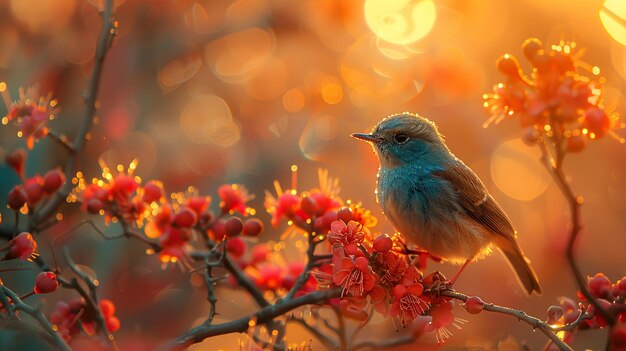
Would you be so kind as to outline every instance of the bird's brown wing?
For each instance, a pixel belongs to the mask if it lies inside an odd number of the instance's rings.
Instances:
[[[476,221],[516,246],[515,233],[511,223],[506,215],[495,201],[489,194],[481,181],[475,173],[460,160],[454,160],[457,161],[449,165],[446,171],[436,171],[432,174],[449,182],[452,187],[456,190],[460,206],[465,210],[467,214]]]
[[[449,182],[451,186],[455,188],[460,206],[465,210],[466,214],[495,234],[494,241],[508,260],[517,275],[518,279],[529,295],[534,291],[541,295],[541,288],[536,274],[530,265],[530,261],[525,257],[515,238],[515,232],[508,218],[496,202],[488,193],[486,189],[476,174],[459,160],[449,166],[445,172],[437,172],[433,174]]]

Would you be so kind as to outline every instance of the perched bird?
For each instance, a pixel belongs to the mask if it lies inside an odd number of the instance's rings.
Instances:
[[[377,154],[380,164],[376,194],[378,202],[395,229],[407,239],[433,255],[463,266],[450,282],[454,282],[460,273],[471,260],[482,257],[489,253],[494,245],[501,250],[515,272],[521,284],[530,295],[533,291],[541,295],[541,288],[536,274],[516,241],[516,233],[507,216],[488,192],[478,176],[449,150],[435,124],[428,119],[411,113],[403,113],[387,117],[373,127],[370,134],[355,133],[351,136],[369,142]]]

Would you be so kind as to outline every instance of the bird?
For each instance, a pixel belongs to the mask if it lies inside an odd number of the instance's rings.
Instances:
[[[450,287],[468,264],[491,253],[494,247],[500,250],[514,271],[521,285],[529,295],[534,292],[539,295],[542,291],[536,274],[517,242],[517,234],[510,220],[474,171],[451,152],[434,122],[417,114],[405,112],[386,117],[373,127],[370,133],[355,133],[350,136],[371,143],[380,164],[377,179],[376,199],[390,223],[405,239],[431,254],[454,264],[462,264],[461,268],[449,282]]]

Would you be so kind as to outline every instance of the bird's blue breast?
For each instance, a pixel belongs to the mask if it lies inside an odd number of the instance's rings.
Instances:
[[[387,217],[396,229],[421,247],[430,251],[438,251],[432,244],[437,241],[432,237],[446,228],[450,228],[455,216],[459,211],[456,191],[452,188],[448,182],[434,175],[434,171],[443,171],[442,166],[430,166],[413,164],[394,168],[383,168],[379,170],[377,190],[377,199]]]

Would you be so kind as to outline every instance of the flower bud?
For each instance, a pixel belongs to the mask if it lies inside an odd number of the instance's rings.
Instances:
[[[17,258],[24,260],[32,260],[36,253],[37,248],[37,244],[30,233],[24,232],[17,236],[9,242],[10,246],[7,253],[3,259],[4,260],[8,260],[12,259]]]
[[[232,256],[236,257],[240,257],[244,254],[246,249],[246,245],[242,238],[236,237],[238,238],[231,238],[226,241],[226,251],[230,253]],[[232,217],[235,218],[237,217]]]
[[[237,217],[231,217],[224,223],[224,227],[225,235],[228,237],[232,237],[241,234],[241,233],[243,229],[243,223],[241,219]]]
[[[113,316],[115,313],[115,307],[114,303],[110,300],[106,299],[101,299],[99,302],[99,307],[103,315],[103,316],[108,317]]]
[[[373,247],[374,251],[381,253],[387,252],[391,250],[393,245],[393,242],[391,238],[386,234],[380,234],[374,239],[373,243]]]
[[[255,218],[247,219],[243,226],[243,235],[246,236],[250,236],[254,237],[258,236],[263,229],[263,224],[259,219]]]
[[[585,127],[592,133],[597,137],[601,137],[605,135],[609,131],[610,127],[610,121],[605,111],[600,108],[596,107],[591,107],[585,111],[584,116],[584,121],[583,126]]]
[[[591,293],[596,297],[600,298],[607,297],[610,293],[611,281],[602,273],[597,273],[594,277],[588,278],[588,285]]]
[[[348,223],[353,220],[353,215],[350,209],[346,207],[344,207],[337,211],[337,217],[338,219],[344,221],[342,222]]]
[[[35,285],[34,292],[37,294],[42,294],[54,292],[58,288],[59,284],[56,274],[48,271],[49,272],[42,272],[38,274],[35,281]]]
[[[310,216],[314,216],[317,214],[319,206],[318,206],[316,202],[312,197],[307,196],[302,198],[300,206],[302,211],[308,215]]]
[[[178,227],[185,228],[191,228],[196,224],[197,220],[197,216],[195,212],[185,207],[176,214],[174,218],[174,222]]]
[[[18,211],[25,204],[27,199],[27,195],[25,191],[22,186],[17,185],[9,192],[8,199],[8,205],[12,210]]]
[[[33,205],[37,203],[41,198],[44,194],[43,181],[40,176],[36,176],[26,180],[24,187],[29,205]]]
[[[60,188],[65,182],[65,174],[58,169],[54,169],[49,171],[44,175],[43,180],[43,189],[45,193],[50,194],[54,192]]]
[[[160,200],[163,196],[163,192],[162,185],[160,182],[152,180],[148,182],[144,185],[143,190],[142,201],[146,203],[151,203]]]
[[[7,155],[6,159],[6,163],[12,168],[21,176],[23,175],[24,166],[26,158],[26,152],[20,148]]]
[[[467,311],[471,314],[477,314],[481,312],[484,308],[484,304],[483,300],[479,297],[477,296],[471,296],[465,301],[464,306]]]
[[[103,208],[103,203],[99,200],[94,198],[87,200],[86,207],[87,211],[91,214],[99,214],[100,210],[104,209]]]
[[[547,313],[548,318],[547,319],[547,323],[552,325],[557,323],[563,316],[564,312],[562,307],[560,306],[553,305],[548,308]]]

